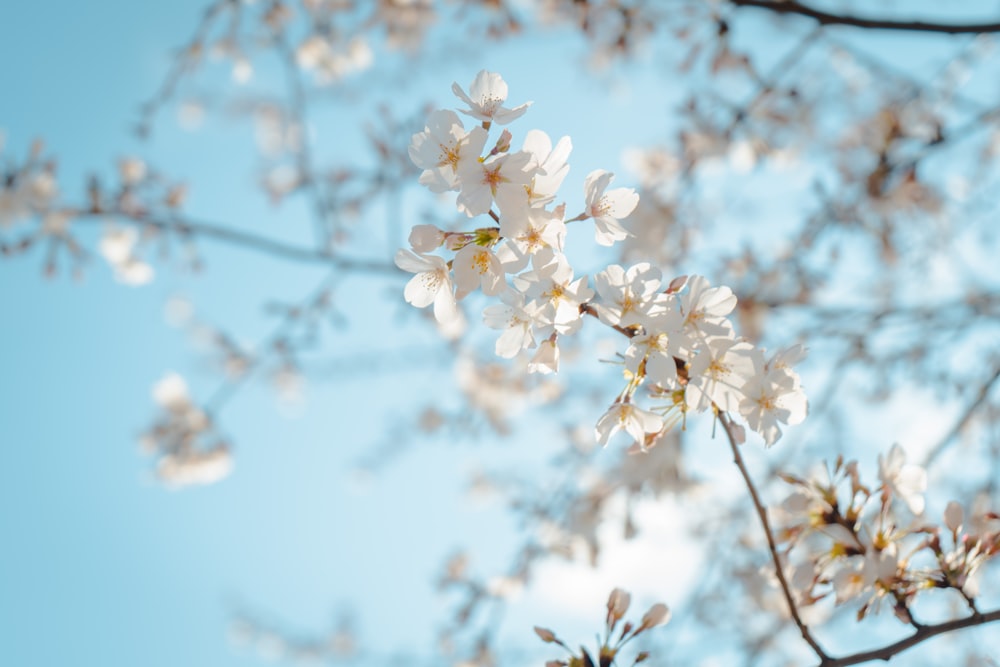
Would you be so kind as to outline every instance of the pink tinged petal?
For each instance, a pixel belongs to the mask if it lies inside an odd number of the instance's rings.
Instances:
[[[957,533],[961,530],[964,519],[964,514],[962,506],[958,503],[954,501],[950,501],[947,505],[944,512],[944,521],[947,528],[953,533]]]

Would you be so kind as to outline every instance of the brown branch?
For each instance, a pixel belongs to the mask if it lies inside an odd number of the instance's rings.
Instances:
[[[730,4],[737,7],[746,7],[762,9],[780,14],[800,15],[812,19],[822,25],[841,25],[865,29],[949,34],[976,34],[1000,32],[1000,23],[982,23],[952,24],[917,21],[904,21],[887,19],[869,18],[825,12],[793,0],[729,0]]]
[[[887,661],[892,657],[932,637],[960,629],[982,625],[1000,620],[1000,608],[993,611],[981,614],[974,614],[968,617],[938,624],[922,626],[913,635],[878,649],[861,652],[838,658],[828,658],[821,661],[819,667],[845,667],[866,662],[878,660]]]
[[[761,500],[755,485],[742,457],[737,440],[732,429],[734,425],[728,414],[713,406],[726,434],[736,464],[743,478],[766,537],[775,572],[792,618],[798,628],[803,639],[820,659],[823,666],[829,665],[831,659],[813,636],[799,614],[790,586],[785,576],[779,553],[770,525],[766,509]]]

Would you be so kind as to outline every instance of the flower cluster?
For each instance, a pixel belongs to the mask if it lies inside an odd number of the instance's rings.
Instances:
[[[586,649],[582,646],[578,652],[572,649],[550,630],[535,626],[534,631],[545,643],[554,643],[564,648],[570,655],[569,660],[553,660],[546,662],[546,667],[594,667],[598,665],[610,667],[617,664],[616,660],[621,649],[630,641],[651,628],[666,624],[670,618],[670,609],[662,603],[655,604],[644,614],[638,626],[627,620],[623,625],[617,639],[613,642],[615,630],[629,608],[631,597],[629,593],[619,588],[615,588],[608,598],[604,638],[597,651],[598,661],[594,660]],[[644,662],[649,656],[649,652],[641,651],[634,657],[632,665]]]
[[[214,427],[208,414],[192,402],[184,378],[174,373],[169,373],[153,387],[153,398],[163,412],[151,428],[140,437],[140,444],[145,451],[159,456],[156,472],[157,479],[171,486],[184,486],[196,484],[211,484],[227,476],[231,472],[233,464],[230,447],[214,433]]]
[[[735,411],[771,445],[781,436],[780,424],[796,424],[805,417],[808,402],[792,365],[805,355],[799,345],[767,359],[762,351],[737,336],[728,318],[737,301],[728,287],[713,287],[703,276],[681,277],[664,284],[660,271],[646,262],[627,267],[612,265],[592,277],[576,274],[563,249],[569,223],[593,219],[595,242],[608,247],[630,235],[621,222],[638,206],[638,195],[630,188],[609,189],[614,174],[597,169],[584,178],[583,211],[567,219],[565,203],[556,204],[558,191],[569,171],[570,137],[554,142],[542,131],[528,131],[519,151],[512,148],[513,135],[505,129],[490,147],[489,132],[494,125],[505,125],[524,115],[530,103],[507,108],[508,87],[499,74],[480,71],[467,92],[455,83],[452,91],[468,107],[459,111],[480,124],[467,129],[458,113],[449,109],[432,112],[423,131],[412,136],[410,158],[423,170],[419,181],[435,193],[456,192],[456,207],[470,218],[486,215],[496,224],[467,231],[445,231],[427,223],[414,227],[409,238],[412,249],[397,252],[396,266],[414,274],[403,292],[408,303],[421,308],[433,305],[435,320],[446,330],[461,317],[457,302],[477,290],[500,301],[484,310],[486,326],[502,331],[494,349],[499,356],[510,359],[530,349],[530,372],[557,373],[560,359],[559,339],[579,332],[585,316],[590,316],[630,338],[624,357],[625,388],[596,424],[595,437],[604,445],[619,431],[627,432],[639,449],[647,449],[690,410]],[[637,406],[634,395],[643,383],[656,404],[647,409]],[[434,253],[442,248],[453,256],[446,258]]]
[[[863,599],[858,615],[859,621],[886,600],[903,623],[913,623],[910,608],[919,591],[937,588],[955,589],[975,612],[976,578],[982,565],[1000,551],[1000,516],[988,511],[966,520],[962,507],[952,500],[945,508],[942,526],[927,523],[923,517],[926,474],[921,467],[906,463],[904,450],[896,444],[886,456],[879,456],[879,486],[872,488],[862,483],[856,461],[837,460],[824,479],[805,479],[786,474],[781,477],[795,489],[783,502],[778,511],[785,518],[777,537],[796,558],[792,583],[803,604],[812,604],[833,594],[836,605]]]

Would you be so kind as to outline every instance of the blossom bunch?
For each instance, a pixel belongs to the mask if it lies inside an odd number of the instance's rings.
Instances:
[[[499,356],[510,359],[530,350],[529,371],[546,374],[559,371],[560,339],[577,333],[588,315],[630,339],[622,360],[626,385],[596,424],[595,438],[604,445],[620,430],[630,435],[637,449],[646,450],[690,411],[736,411],[770,446],[781,436],[781,424],[796,424],[806,417],[807,403],[799,377],[791,366],[805,355],[800,345],[767,358],[763,351],[737,336],[728,317],[738,301],[728,286],[712,286],[704,276],[682,276],[665,283],[660,270],[645,262],[626,267],[614,264],[593,276],[577,275],[564,250],[569,223],[593,220],[595,243],[608,247],[631,236],[621,222],[636,208],[639,198],[632,188],[610,188],[614,174],[596,169],[583,180],[583,211],[567,218],[565,203],[556,203],[559,190],[569,171],[570,137],[554,142],[541,130],[528,131],[519,150],[513,148],[513,134],[505,128],[491,144],[489,131],[524,116],[530,103],[507,107],[508,86],[499,73],[479,71],[467,92],[456,83],[452,91],[467,107],[458,111],[479,123],[467,129],[460,115],[451,109],[431,112],[424,130],[413,135],[409,150],[412,161],[423,170],[419,180],[434,193],[456,192],[455,207],[469,218],[488,216],[491,224],[464,231],[446,231],[428,223],[415,226],[409,237],[411,249],[401,249],[395,257],[397,267],[415,274],[403,290],[406,301],[419,308],[431,306],[438,325],[447,330],[461,318],[458,302],[477,290],[498,300],[482,313],[487,326],[501,331],[494,350]],[[653,403],[646,409],[637,404],[636,393],[644,384]]]
[[[1000,516],[988,510],[966,520],[962,507],[955,500],[947,504],[940,526],[927,521],[923,515],[927,477],[922,467],[906,463],[905,451],[895,444],[887,455],[879,457],[879,486],[871,487],[862,482],[857,462],[838,459],[823,479],[807,479],[784,473],[781,477],[795,489],[777,508],[784,521],[776,538],[796,560],[792,582],[803,604],[812,604],[832,595],[837,605],[860,599],[859,621],[886,601],[903,622],[913,623],[910,609],[918,593],[931,589],[954,589],[976,612],[977,577],[982,565],[1000,552]]]
[[[615,588],[610,594],[606,605],[607,611],[603,638],[597,652],[598,660],[595,661],[585,647],[580,647],[579,651],[572,649],[549,629],[536,626],[533,630],[543,642],[558,644],[570,654],[569,660],[551,660],[546,662],[546,667],[594,667],[598,665],[610,667],[615,664],[621,650],[626,644],[649,629],[668,623],[671,615],[669,608],[663,603],[654,604],[643,616],[638,625],[630,621],[625,622],[615,638],[617,626],[627,613],[632,598],[629,593],[620,588]],[[643,650],[635,656],[631,664],[635,665],[643,662],[649,658],[649,652]]]
[[[153,398],[161,409],[161,415],[150,428],[140,436],[140,444],[145,452],[158,456],[156,475],[159,480],[171,486],[185,486],[199,484],[211,484],[229,475],[234,465],[230,446],[216,434],[210,416],[193,402],[184,379],[175,373],[169,373],[153,387]]]

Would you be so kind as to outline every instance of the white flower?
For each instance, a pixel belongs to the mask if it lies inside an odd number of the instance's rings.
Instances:
[[[170,486],[185,486],[197,484],[212,484],[226,477],[231,473],[233,466],[233,459],[229,448],[224,445],[220,445],[215,448],[203,451],[194,450],[165,455],[159,462],[156,473],[159,479]]]
[[[535,354],[529,362],[528,367],[529,372],[545,374],[553,374],[558,372],[559,366],[559,349],[556,342],[552,337],[543,341],[539,346]]]
[[[595,437],[600,444],[606,446],[610,438],[616,433],[623,430],[637,442],[644,442],[646,433],[657,433],[663,428],[663,419],[654,413],[641,409],[630,403],[615,403],[599,420],[595,429]]]
[[[109,229],[102,238],[99,245],[100,251],[114,270],[116,280],[123,283],[137,286],[150,282],[155,274],[152,267],[138,258],[135,253],[135,247],[138,241],[138,235],[135,229],[131,228]]]
[[[712,338],[706,340],[704,346],[689,364],[689,380],[686,392],[686,402],[689,407],[701,412],[714,403],[723,411],[731,411],[736,409],[742,397],[740,389],[754,373],[754,366],[751,356],[754,350],[751,344],[726,338]]]
[[[531,101],[511,109],[502,106],[506,100],[508,93],[507,85],[499,74],[482,70],[477,74],[470,87],[468,96],[458,83],[453,83],[452,88],[453,93],[469,106],[470,110],[460,110],[465,114],[487,123],[495,122],[499,124],[506,124],[518,118],[525,113]]]
[[[461,190],[457,200],[458,209],[464,212],[470,217],[487,213],[495,200],[503,215],[525,215],[527,211],[527,201],[525,188],[529,183],[534,172],[531,154],[522,152],[491,157],[483,161],[462,161],[458,167],[458,179]]]
[[[661,299],[656,298],[661,282],[661,274],[659,270],[644,262],[635,265],[626,270],[618,265],[610,265],[603,271],[595,275],[595,288],[602,300],[598,312],[602,320],[611,325],[628,326],[638,324],[645,325],[654,314],[665,312],[666,295]]]
[[[606,188],[614,178],[614,174],[603,170],[594,170],[585,179],[585,198],[586,204],[585,217],[593,217],[595,224],[595,238],[598,245],[611,246],[615,242],[627,238],[629,234],[618,221],[629,215],[637,205],[640,197],[632,188],[618,188],[605,193]]]
[[[421,224],[413,227],[409,236],[409,242],[414,251],[421,253],[429,253],[443,245],[446,237],[444,232],[434,225],[428,224]]]
[[[423,169],[419,182],[437,193],[458,189],[459,185],[457,176],[460,165],[466,162],[478,162],[488,136],[484,128],[476,127],[467,133],[457,114],[449,110],[438,110],[431,113],[424,131],[413,135],[409,149],[409,155],[414,164]]]
[[[516,290],[506,290],[499,295],[503,304],[494,304],[484,308],[483,317],[485,324],[491,328],[504,330],[496,344],[495,351],[498,356],[505,358],[513,358],[523,349],[534,347],[536,343],[531,328],[532,317],[524,306],[524,295]]]
[[[807,410],[807,400],[799,384],[798,376],[787,367],[771,368],[764,366],[741,387],[741,392],[744,396],[739,405],[739,410],[751,428],[763,436],[768,447],[773,444],[781,437],[782,432],[778,423],[795,424],[804,420]]]
[[[551,248],[545,248],[534,255],[532,261],[534,269],[514,277],[513,281],[516,287],[529,297],[538,301],[536,316],[540,331],[544,335],[548,335],[546,328],[562,334],[571,334],[576,332],[581,325],[580,305],[593,297],[593,291],[587,287],[587,275],[573,281],[573,270],[563,255],[555,253]]]
[[[417,274],[408,283],[404,290],[405,300],[416,307],[423,308],[433,303],[435,320],[441,324],[447,324],[458,318],[458,311],[453,290],[452,282],[447,264],[443,258],[431,255],[424,255],[401,249],[396,254],[395,263],[400,269]]]
[[[878,459],[879,473],[879,478],[892,493],[903,501],[914,515],[919,515],[923,513],[925,504],[923,493],[927,487],[927,473],[922,467],[912,464],[906,464],[906,453],[898,444],[894,444],[886,458],[880,454]]]
[[[944,521],[946,526],[953,534],[957,534],[961,530],[964,519],[964,512],[962,506],[955,501],[949,501],[944,512]]]
[[[507,273],[515,273],[524,269],[531,256],[543,248],[549,248],[562,253],[567,229],[563,220],[565,204],[551,211],[540,208],[532,208],[523,216],[505,216],[500,222],[500,233],[507,241],[498,252]]]
[[[154,385],[152,392],[153,398],[156,403],[168,411],[177,412],[185,410],[191,406],[191,402],[187,385],[185,381],[179,374],[170,372]]]
[[[736,307],[737,299],[729,287],[723,286],[713,288],[703,276],[695,275],[688,279],[688,290],[681,298],[681,307],[685,317],[685,325],[693,331],[703,335],[732,337],[733,333],[732,326],[726,317]]]
[[[503,267],[493,252],[488,248],[471,243],[458,250],[453,261],[453,267],[455,278],[455,283],[461,296],[473,291],[480,286],[483,293],[489,296],[494,296],[503,291],[506,286]]]
[[[554,148],[547,134],[539,130],[530,130],[525,137],[522,150],[532,154],[539,168],[527,187],[528,200],[531,207],[543,206],[553,201],[569,170],[567,159],[573,147],[569,136],[562,137]]]

